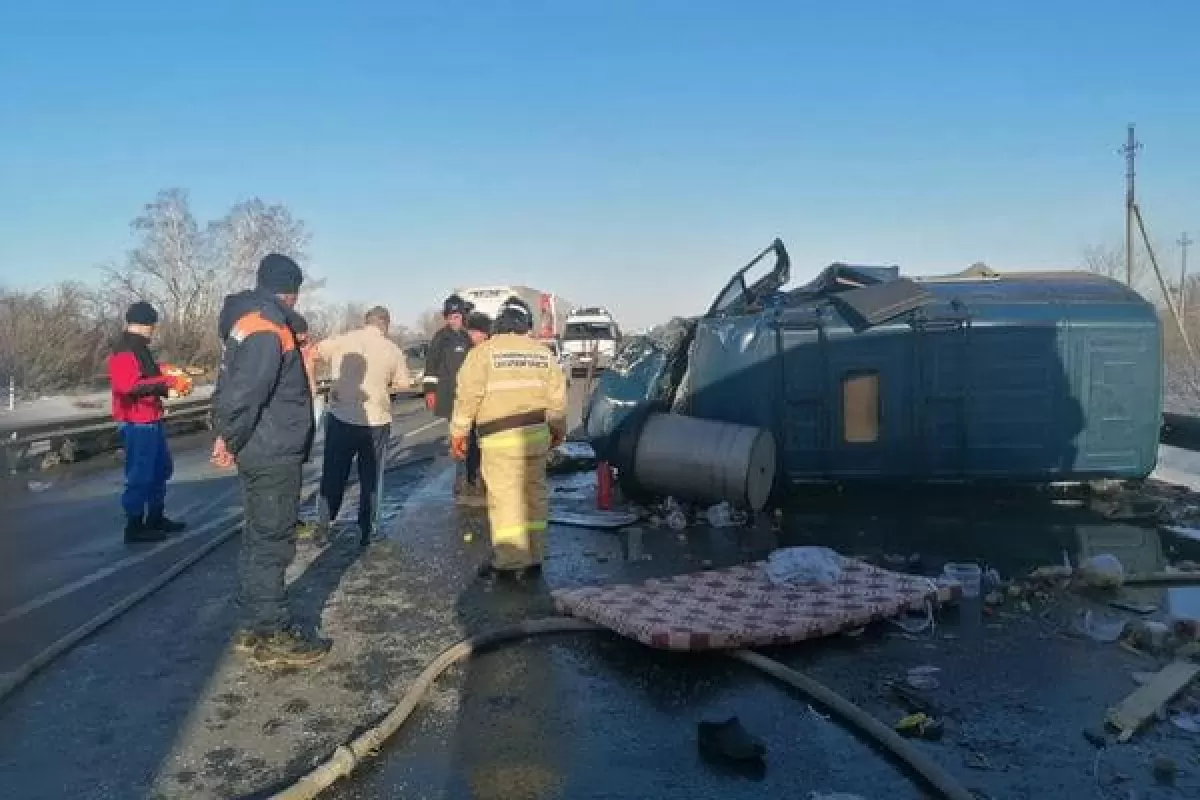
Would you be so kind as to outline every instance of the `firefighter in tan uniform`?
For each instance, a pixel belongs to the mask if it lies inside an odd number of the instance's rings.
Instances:
[[[482,453],[482,476],[487,488],[487,504],[493,556],[484,572],[530,575],[542,566],[548,507],[546,464],[549,451],[566,437],[566,377],[548,349],[528,336],[534,320],[527,305],[513,297],[498,312],[493,337],[470,350],[458,374],[456,397],[450,426],[451,452],[455,459],[465,459],[472,424],[476,426]]]

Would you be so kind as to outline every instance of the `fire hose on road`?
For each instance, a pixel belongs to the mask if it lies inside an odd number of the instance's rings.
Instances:
[[[271,795],[272,800],[311,800],[340,779],[348,776],[362,763],[377,752],[410,718],[440,676],[452,666],[488,649],[515,643],[533,636],[561,633],[611,632],[606,628],[573,617],[551,617],[526,621],[472,636],[449,647],[427,665],[394,708],[376,724],[334,751],[330,758],[287,787]],[[729,654],[731,658],[748,665],[793,688],[829,711],[859,734],[879,746],[909,769],[927,787],[948,800],[974,800],[975,796],[939,765],[880,721],[829,688],[800,672],[752,651],[738,650]]]

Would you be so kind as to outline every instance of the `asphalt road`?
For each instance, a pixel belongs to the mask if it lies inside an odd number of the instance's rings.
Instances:
[[[348,536],[322,551],[301,547],[291,592],[298,617],[319,623],[335,643],[330,659],[315,671],[255,671],[228,650],[233,629],[236,547],[224,546],[137,608],[72,651],[0,706],[0,783],[13,798],[256,798],[328,757],[334,747],[384,714],[429,658],[461,637],[507,622],[551,613],[548,588],[611,583],[743,562],[790,544],[825,544],[899,568],[936,573],[947,560],[974,560],[1008,575],[1100,551],[1114,553],[1138,572],[1197,555],[1197,543],[1166,537],[1153,528],[1113,522],[1076,505],[1016,494],[876,492],[803,496],[776,521],[718,530],[699,523],[682,532],[643,524],[618,534],[552,525],[544,585],[520,590],[476,579],[474,569],[484,555],[486,524],[478,513],[455,509],[448,498],[453,466],[439,460],[394,469],[384,485],[388,539],[362,553]],[[336,798],[719,798],[800,797],[918,798],[925,796],[892,764],[803,699],[718,656],[670,655],[610,635],[587,634],[524,643],[485,654],[447,675],[407,727],[353,778],[332,788]],[[1131,674],[1156,668],[1156,661],[1072,633],[1080,610],[1105,608],[1069,594],[985,616],[976,602],[945,614],[934,632],[911,636],[883,624],[857,637],[837,637],[769,653],[824,682],[888,723],[905,714],[884,686],[913,666],[937,665],[939,686],[927,694],[948,727],[943,741],[917,745],[985,798],[1175,798],[1200,793],[1195,735],[1159,722],[1128,744],[1098,752],[1081,733],[1099,724],[1105,709],[1137,688]],[[736,771],[697,754],[696,724],[732,715],[766,742],[765,772]],[[1200,613],[1194,589],[1155,589],[1143,596],[1168,613]],[[585,475],[556,482],[555,503],[586,506],[591,502]],[[1155,757],[1171,757],[1181,769],[1176,788],[1155,785],[1149,766]],[[416,411],[411,424],[418,430],[429,418]],[[442,446],[431,440],[417,451],[431,454]]]
[[[4,493],[4,512],[0,518],[0,673],[12,671],[46,646],[120,600],[228,530],[240,524],[241,499],[235,474],[213,468],[208,462],[211,435],[192,435],[172,440],[175,474],[168,491],[168,514],[189,524],[189,529],[161,544],[126,545],[122,536],[124,518],[118,502],[123,480],[117,455],[103,455],[89,461],[9,481]],[[425,413],[415,400],[397,402],[391,456],[398,460],[444,435],[445,427]],[[318,476],[319,449],[304,471],[308,489]]]

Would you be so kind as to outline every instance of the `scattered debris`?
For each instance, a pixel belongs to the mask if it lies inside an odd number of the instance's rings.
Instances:
[[[990,606],[999,606],[1004,604],[1006,596],[1003,592],[997,591],[991,591],[984,597],[984,603]]]
[[[895,723],[894,729],[902,735],[911,738],[920,738],[935,741],[941,739],[944,733],[944,727],[941,722],[922,712],[917,712],[904,717]]]
[[[34,492],[43,492],[48,490],[53,487],[53,482],[32,480],[27,483],[28,490]]]
[[[1124,619],[1104,615],[1088,610],[1075,625],[1076,632],[1080,633],[1097,642],[1108,643],[1117,642],[1122,636],[1127,624]]]
[[[747,515],[743,512],[734,510],[728,502],[724,501],[707,508],[706,515],[708,523],[711,527],[718,528],[741,526],[747,522]]]
[[[1108,743],[1106,734],[1102,729],[1092,728],[1088,728],[1083,731],[1084,738],[1091,744],[1098,749],[1105,749]]]
[[[595,510],[591,511],[573,511],[552,507],[549,514],[549,521],[553,523],[580,527],[602,529],[614,529],[628,526],[637,522],[638,518],[635,513],[629,512]]]
[[[1108,553],[1101,553],[1090,557],[1080,566],[1079,573],[1085,585],[1096,589],[1115,590],[1121,587],[1125,579],[1125,570],[1119,559]]]
[[[552,474],[561,474],[581,472],[595,469],[597,462],[597,455],[591,446],[585,442],[569,441],[561,444],[550,451],[547,461],[547,473]]]
[[[1119,732],[1119,741],[1126,742],[1147,722],[1157,717],[1163,707],[1182,691],[1200,671],[1200,665],[1179,661],[1169,664],[1156,674],[1151,681],[1133,692],[1107,714],[1106,723]]]
[[[1068,580],[1072,578],[1074,571],[1072,567],[1052,565],[1040,567],[1032,571],[1029,576],[1030,580],[1040,582],[1046,582],[1050,583]]]
[[[1175,761],[1169,758],[1161,756],[1156,756],[1152,765],[1152,773],[1157,783],[1161,785],[1168,786],[1174,785],[1179,769]]]
[[[971,598],[979,596],[981,588],[981,571],[979,565],[972,563],[957,563],[951,562],[944,565],[944,576],[960,585],[963,597]]]
[[[971,752],[965,759],[965,765],[971,769],[985,771],[995,769],[985,754],[978,752]]]
[[[766,755],[766,745],[757,737],[749,733],[740,722],[737,716],[733,716],[721,722],[701,721],[698,725],[698,744],[701,750],[708,755],[733,761],[761,761]]]
[[[924,691],[933,690],[937,689],[941,685],[935,675],[941,671],[939,667],[931,666],[921,666],[908,669],[906,677],[906,682],[911,688]]]
[[[1158,654],[1167,650],[1171,639],[1171,629],[1164,623],[1153,620],[1136,620],[1127,625],[1122,637],[1126,642],[1135,648],[1151,654]]]
[[[1200,541],[1200,529],[1190,527],[1169,525],[1163,527],[1163,530],[1181,537],[1191,539],[1196,541]]]
[[[1189,585],[1200,586],[1200,573],[1188,571],[1163,571],[1165,572],[1146,573],[1127,576],[1125,581],[1126,585],[1152,586],[1157,585]]]
[[[840,555],[828,547],[786,547],[770,552],[765,570],[770,581],[775,584],[815,583],[828,585],[836,582],[841,575],[842,559]]]
[[[1133,601],[1134,600],[1118,599],[1109,602],[1108,605],[1117,609],[1144,615],[1152,613],[1158,610],[1158,604]]]
[[[938,715],[937,709],[929,699],[906,685],[897,683],[889,683],[887,687],[895,700],[908,714],[923,713],[931,717]]]
[[[1171,723],[1177,728],[1192,734],[1200,734],[1200,712],[1194,711],[1190,712],[1184,711],[1172,711],[1169,716]]]

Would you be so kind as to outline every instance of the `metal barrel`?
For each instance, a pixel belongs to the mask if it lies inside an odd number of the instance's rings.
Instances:
[[[673,414],[649,414],[641,428],[633,458],[633,469],[638,484],[648,492],[704,503],[728,502],[735,507],[760,511],[766,505],[776,475],[776,445],[771,433],[763,429]]]

